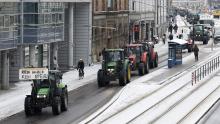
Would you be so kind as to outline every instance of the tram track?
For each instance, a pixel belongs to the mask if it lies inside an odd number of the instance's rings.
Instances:
[[[166,79],[160,82],[162,83],[159,84],[164,84],[161,87],[146,95],[145,95],[138,100],[132,103],[124,108],[123,108],[116,113],[111,115],[108,117],[102,120],[100,123],[103,123],[109,120],[110,119],[115,117],[120,113],[124,111],[130,107],[140,102],[144,99],[153,95],[154,94],[155,94],[170,84],[177,80],[183,76],[187,73],[188,73],[189,70],[193,68],[193,69],[197,66],[195,65],[195,64],[188,67],[176,74],[171,76]],[[117,99],[111,102],[113,103],[110,104],[98,114],[93,118],[86,122],[86,123],[90,123],[91,122],[97,117],[103,113],[115,103],[120,96],[119,94],[117,98]],[[191,83],[191,81],[190,81],[186,83],[176,90],[176,92],[179,91]],[[162,63],[166,61],[167,59],[165,56],[164,59],[160,60],[159,64],[160,63]],[[138,117],[139,116],[132,118],[128,123],[133,121],[134,119]],[[163,101],[164,100],[161,100],[154,105],[155,106],[159,104],[159,103]],[[158,66],[160,67],[156,68],[157,69],[163,68],[165,66]],[[187,54],[182,57],[186,57],[190,55],[191,54]],[[153,106],[152,106],[149,108],[147,109],[153,108]],[[210,59],[212,57],[211,55]],[[169,95],[172,96],[172,94]],[[167,98],[169,97],[168,95]]]

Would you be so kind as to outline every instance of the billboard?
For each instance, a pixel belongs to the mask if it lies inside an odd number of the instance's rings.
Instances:
[[[48,69],[46,68],[21,68],[23,69],[19,69],[19,79],[22,80],[27,80],[42,79],[48,79]]]

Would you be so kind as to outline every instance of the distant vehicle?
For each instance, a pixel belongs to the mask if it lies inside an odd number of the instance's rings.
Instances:
[[[190,32],[190,38],[193,39],[193,37],[195,41],[201,41],[204,43],[202,44],[207,44],[210,38],[210,34],[208,30],[206,29],[204,25],[199,24],[195,24],[197,25],[194,25],[194,37],[193,34],[193,28]]]
[[[220,27],[215,29],[214,38],[214,43],[216,44],[220,42]]]
[[[210,25],[212,27],[215,25],[214,20],[210,19],[200,19],[199,22],[199,24],[203,24]]]

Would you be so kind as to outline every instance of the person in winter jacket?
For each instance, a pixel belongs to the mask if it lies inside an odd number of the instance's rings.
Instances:
[[[78,61],[77,70],[79,70],[79,73],[82,73],[84,76],[84,61],[81,59]]]
[[[195,43],[194,47],[194,51],[195,61],[198,61],[198,55],[199,49],[197,45]]]

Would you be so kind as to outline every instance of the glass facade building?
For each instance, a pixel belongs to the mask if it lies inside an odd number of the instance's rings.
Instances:
[[[16,47],[20,36],[19,35],[19,24],[20,12],[19,3],[7,3],[1,2],[0,5],[0,50],[5,49],[9,49],[14,48]]]
[[[22,35],[21,34],[21,30],[22,30],[21,26],[23,26],[23,44],[38,44],[55,42],[64,40],[64,3],[60,3],[52,2],[54,3],[46,2],[24,2],[23,5],[23,22],[21,25],[21,18],[20,18],[22,14],[21,2],[0,2],[0,50],[16,48],[21,42]]]
[[[52,42],[63,41],[64,39],[64,3],[33,3],[27,2],[29,3],[24,3],[23,7],[24,7],[23,11],[24,15],[24,20],[23,25],[24,29],[24,38],[23,43],[29,43],[27,44],[36,43],[48,43]]]

